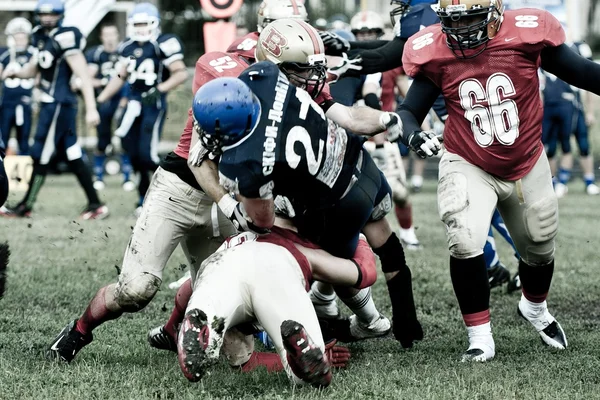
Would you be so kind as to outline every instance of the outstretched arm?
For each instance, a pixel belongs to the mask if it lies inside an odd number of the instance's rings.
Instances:
[[[572,50],[564,43],[559,46],[553,47],[546,47],[541,54],[541,67],[545,70],[555,75],[570,84],[580,88],[594,93],[600,96],[600,65],[581,56]]]

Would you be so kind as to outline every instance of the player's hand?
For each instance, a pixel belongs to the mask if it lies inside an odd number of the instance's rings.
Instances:
[[[100,117],[98,112],[96,108],[93,108],[86,111],[86,116],[85,121],[86,119],[86,124],[91,127],[96,127],[100,122]]]
[[[286,196],[277,195],[274,200],[275,213],[278,214],[289,217],[290,218],[294,218],[296,214],[293,206],[290,200]]]
[[[4,69],[2,73],[1,78],[3,80],[15,77],[17,73],[21,67],[18,63],[9,63]]]
[[[343,53],[341,63],[337,66],[327,69],[329,74],[333,75],[333,79],[329,79],[329,83],[334,83],[338,80],[345,74],[349,71],[352,70],[358,71],[362,70],[362,66],[359,64],[362,62],[362,58],[357,58],[349,59],[346,53]]]
[[[141,94],[141,100],[142,104],[147,105],[154,105],[160,98],[162,94],[155,86],[147,91]]]
[[[383,128],[387,130],[387,139],[391,142],[395,142],[399,140],[402,136],[403,132],[403,125],[401,120],[398,114],[394,113],[386,112],[381,115],[380,120],[380,124]]]
[[[336,346],[337,340],[333,339],[325,344],[325,353],[331,366],[335,368],[346,368],[348,364],[351,357],[351,352],[347,347],[341,346]]]
[[[350,51],[350,45],[347,40],[332,32],[326,31],[319,31],[319,34],[324,44],[326,50],[326,54],[331,55],[341,55],[346,52]]]
[[[232,222],[235,228],[240,232],[247,231],[255,233],[260,235],[270,233],[269,229],[258,227],[251,221],[244,208],[242,203],[237,201],[228,195],[225,195],[219,200],[218,205],[221,210]]]
[[[406,144],[421,158],[431,157],[438,154],[441,149],[441,145],[437,137],[433,131],[429,130],[425,131],[415,131],[409,135],[408,139]]]

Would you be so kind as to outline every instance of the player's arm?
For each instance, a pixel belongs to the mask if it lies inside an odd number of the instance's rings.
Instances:
[[[403,132],[401,141],[423,158],[437,154],[441,147],[433,132],[429,131],[422,131],[421,126],[431,108],[441,92],[441,89],[430,80],[423,76],[418,75],[414,80],[409,89],[405,99],[399,108],[398,114],[402,120]]]
[[[170,64],[169,64],[168,68],[171,73],[170,77],[166,81],[162,82],[157,85],[157,90],[162,93],[166,93],[170,91],[178,86],[182,84],[186,81],[188,77],[188,73],[185,65],[182,60],[177,60]]]
[[[256,226],[263,229],[269,229],[273,227],[275,220],[274,201],[272,197],[270,199],[252,198],[248,198],[240,195],[241,201],[244,207],[244,209],[250,221]]]
[[[105,102],[121,91],[129,75],[126,63],[122,63],[119,69],[119,73],[109,81],[105,88],[101,92],[96,99],[98,103],[103,103]]]
[[[3,70],[0,75],[2,80],[13,77],[23,79],[28,79],[35,78],[38,72],[37,56],[34,56],[24,65],[18,71],[7,68],[6,69],[2,68]]]
[[[393,113],[384,112],[365,106],[359,106],[349,107],[339,103],[335,103],[329,107],[326,113],[327,117],[335,122],[342,127],[358,134],[371,136],[384,131],[388,129],[388,125],[392,125],[399,122],[398,118],[394,120]]]
[[[88,125],[95,126],[99,124],[99,115],[96,108],[96,104],[93,86],[89,78],[87,63],[84,56],[81,52],[72,52],[66,56],[67,63],[76,77],[80,79],[80,88],[86,107],[86,122]]]
[[[104,86],[103,83],[104,83],[102,79],[97,79],[96,77],[99,70],[99,66],[96,64],[88,63],[88,73],[92,83],[93,88],[98,88]]]
[[[541,53],[541,67],[545,70],[555,75],[570,84],[580,88],[594,93],[600,96],[600,65],[581,56],[572,50],[565,43],[558,46],[546,47]]]

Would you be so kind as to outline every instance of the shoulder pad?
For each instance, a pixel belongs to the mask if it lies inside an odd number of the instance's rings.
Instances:
[[[545,46],[553,47],[558,46],[565,42],[565,34],[561,24],[552,14],[547,11],[533,8],[522,8],[524,9],[509,10],[504,13],[504,20],[499,31],[505,36],[509,36],[519,37],[523,43],[532,44],[542,44]]]
[[[420,31],[408,39],[404,47],[402,62],[402,66],[407,75],[412,77],[416,76],[420,72],[423,65],[429,63],[435,57],[436,52],[445,51],[447,50],[445,35],[442,32],[439,23],[428,27]],[[439,48],[442,44],[445,49]]]
[[[246,58],[251,59],[255,59],[255,51],[259,36],[257,32],[252,32],[236,40],[231,44],[227,50],[228,53],[236,53]]]
[[[81,49],[82,39],[82,35],[80,31],[75,27],[60,27],[56,33],[52,36],[55,42],[57,43],[61,50]]]
[[[158,37],[157,41],[159,48],[167,59],[175,54],[183,52],[183,48],[182,44],[180,40],[176,35],[170,34],[162,34]]]

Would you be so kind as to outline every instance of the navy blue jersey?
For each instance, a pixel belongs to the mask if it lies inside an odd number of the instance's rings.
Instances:
[[[69,84],[72,76],[72,71],[67,63],[66,58],[69,55],[82,52],[87,42],[77,27],[58,27],[47,33],[41,26],[37,26],[32,33],[32,45],[39,51],[38,56],[38,68],[41,77],[40,84],[40,88],[46,96],[41,101],[48,102],[53,100],[60,103],[77,103],[77,98],[75,94],[71,89]]]
[[[407,39],[426,27],[440,22],[439,18],[431,6],[431,4],[421,3],[410,7],[408,12],[400,20],[394,27],[394,35],[403,39]]]
[[[544,78],[543,95],[544,104],[564,104],[566,103],[574,105],[576,100],[576,97],[572,87],[567,83],[554,75],[543,71]]]
[[[114,77],[117,75],[116,67],[119,60],[119,55],[117,51],[111,52],[107,52],[101,44],[97,46],[93,47],[86,52],[86,60],[89,65],[96,65],[98,68],[95,78],[103,81],[103,87]]]
[[[8,78],[2,82],[2,97],[0,101],[0,104],[15,104],[20,103],[29,104],[31,101],[31,95],[35,80],[33,79]],[[19,64],[21,67],[29,62],[31,58],[36,52],[35,48],[29,46],[26,50],[15,52],[15,59],[11,60],[10,56],[10,52],[8,49],[0,52],[0,63],[5,70],[8,65],[12,61]]]
[[[296,205],[312,209],[331,206],[340,199],[348,187],[356,167],[364,139],[347,132],[326,118],[322,110],[305,91],[295,88],[279,70],[276,65],[269,62],[260,62],[248,68],[239,76],[256,95],[260,101],[262,111],[258,123],[251,133],[234,145],[225,148],[219,164],[221,182],[225,188],[246,197],[268,199],[276,195],[285,195]]]
[[[128,39],[119,46],[118,52],[123,62],[127,64],[127,70],[129,75],[128,82],[131,86],[131,99],[137,100],[141,100],[141,94],[149,90],[158,84],[168,79],[170,75],[168,67],[172,62],[183,59],[183,46],[180,40],[177,36],[170,34],[160,34],[157,39],[146,42],[138,42]]]

